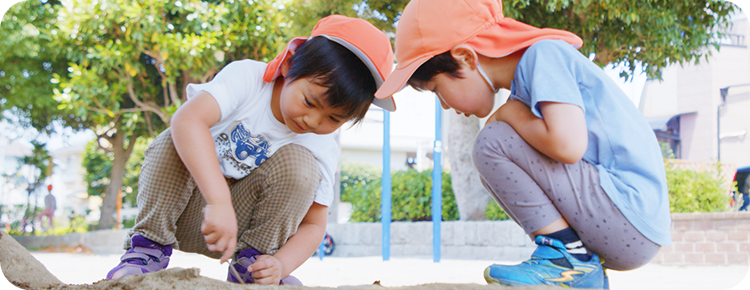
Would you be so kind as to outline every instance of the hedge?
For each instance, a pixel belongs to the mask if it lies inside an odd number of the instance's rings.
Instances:
[[[697,171],[675,168],[665,161],[670,207],[672,213],[728,211],[731,198],[727,193],[725,186],[715,171]],[[375,167],[355,164],[343,164],[341,172],[341,201],[352,203],[352,214],[349,221],[356,222],[379,222],[381,217],[381,170]],[[432,173],[430,169],[421,172],[411,169],[406,171],[397,171],[392,174],[392,221],[427,221],[431,219]],[[442,213],[443,220],[458,220],[459,216],[454,194],[452,190],[450,174],[443,172],[442,183],[443,196]],[[485,216],[490,220],[505,220],[510,218],[497,203],[493,201],[486,207]]]
[[[392,174],[392,221],[428,221],[432,219],[431,205],[432,201],[432,170],[426,170],[421,172],[412,169],[405,171],[397,171]],[[360,165],[343,165],[342,169],[341,186],[341,200],[352,203],[352,214],[349,221],[356,222],[379,222],[381,218],[381,183],[379,170]],[[442,172],[442,220],[459,220],[458,211],[451,185],[450,174]]]

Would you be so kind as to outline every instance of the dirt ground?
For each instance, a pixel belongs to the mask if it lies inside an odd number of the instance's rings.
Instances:
[[[140,275],[129,276],[113,280],[106,279],[90,284],[65,284],[47,270],[45,266],[41,263],[4,231],[0,230],[0,266],[7,280],[14,285],[23,289],[58,289],[62,290],[85,289],[109,289],[120,290],[143,289],[205,289],[209,290],[220,289],[267,289],[268,286],[252,285],[242,285],[201,276],[199,268],[171,268],[162,271]],[[445,290],[456,289],[466,290],[475,289],[480,290],[509,289],[509,287],[498,285],[461,284],[445,284],[438,283],[412,286],[394,287],[384,287],[376,285],[342,286],[336,288],[322,287],[290,286],[277,286],[286,289],[340,289],[344,290],[353,289],[359,290],[378,289],[385,289],[389,290],[406,289],[420,290],[425,289]],[[538,286],[534,287],[514,287],[513,290],[530,290],[559,289],[553,287]]]

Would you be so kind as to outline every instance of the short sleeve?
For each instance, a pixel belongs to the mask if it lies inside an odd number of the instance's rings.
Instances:
[[[327,148],[320,158],[317,159],[321,170],[322,179],[319,188],[316,193],[315,202],[322,205],[329,206],[333,203],[336,168],[337,170],[338,153],[337,146],[334,141],[331,147]]]
[[[527,97],[528,104],[532,111],[537,117],[542,118],[539,102],[550,102],[567,103],[579,106],[585,113],[585,108],[579,84],[577,63],[574,58],[581,57],[579,52],[565,42],[556,40],[545,40],[532,45],[524,54],[519,64],[517,75],[523,82],[520,86]]]
[[[224,121],[227,116],[236,108],[243,107],[243,103],[253,100],[249,96],[255,95],[255,91],[262,85],[262,76],[265,70],[266,64],[264,63],[251,60],[241,60],[232,62],[225,66],[210,82],[201,84],[189,84],[186,89],[187,98],[189,99],[196,95],[201,91],[205,91],[212,95],[217,102],[221,112],[221,117],[220,121]]]

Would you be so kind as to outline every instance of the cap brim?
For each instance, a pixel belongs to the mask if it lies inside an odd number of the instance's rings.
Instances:
[[[382,85],[384,81],[376,66],[367,55],[367,54],[360,49],[356,46],[350,43],[343,39],[336,37],[323,34],[318,36],[322,36],[343,46],[352,52],[367,66],[375,81],[377,89]]]
[[[372,102],[372,104],[373,104],[381,108],[390,112],[394,112],[396,109],[395,100],[391,97],[387,97],[389,98],[382,99],[374,98]]]
[[[405,87],[408,80],[419,67],[421,65],[434,56],[430,55],[427,55],[419,58],[412,62],[412,63],[402,67],[397,66],[395,70],[391,72],[391,73],[379,89],[375,92],[375,100],[383,100],[392,99],[392,95],[396,93]],[[389,109],[382,106],[385,109]]]

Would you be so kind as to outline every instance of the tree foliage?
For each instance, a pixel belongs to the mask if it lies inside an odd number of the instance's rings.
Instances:
[[[729,1],[719,0],[644,0],[632,1],[586,0],[579,1],[563,0],[506,0],[505,16],[539,27],[550,27],[568,30],[582,37],[584,44],[579,50],[585,55],[595,54],[594,62],[602,66],[609,64],[618,64],[628,67],[630,73],[635,72],[637,63],[643,64],[643,69],[649,77],[658,77],[660,69],[673,63],[698,62],[703,57],[707,58],[711,52],[708,47],[719,49],[718,41],[722,34],[722,28],[730,26],[730,17],[736,6]],[[620,75],[626,75],[627,71]]]
[[[658,77],[660,69],[672,64],[683,64],[710,55],[709,47],[719,48],[718,41],[724,28],[730,25],[730,16],[738,8],[729,1],[717,0],[636,0],[626,1],[604,0],[502,0],[504,16],[538,27],[556,28],[570,31],[582,37],[584,44],[579,50],[585,55],[595,54],[594,61],[601,66],[612,64],[621,64],[628,68],[620,75],[629,76],[639,72],[636,65],[640,64],[649,77]],[[369,21],[385,32],[395,36],[395,25],[408,0],[363,1],[359,0],[293,0],[290,11],[293,25],[303,32],[312,28],[315,20],[333,13],[356,15]]]
[[[44,4],[39,1],[30,0],[18,3],[10,8],[4,16],[0,28],[0,91],[0,119],[4,119],[19,127],[26,128],[33,128],[41,132],[49,133],[52,129],[51,123],[58,120],[74,128],[78,129],[84,126],[78,117],[62,110],[58,110],[57,103],[52,97],[54,88],[57,84],[50,82],[54,74],[66,74],[68,61],[53,44],[54,36],[49,33],[54,26],[55,18],[55,3]]]
[[[69,81],[60,83],[62,90],[56,93],[61,108],[74,110],[85,119],[92,119],[104,133],[98,135],[108,141],[114,154],[110,183],[104,197],[100,227],[105,228],[111,226],[116,192],[121,186],[126,163],[139,136],[152,136],[169,126],[171,116],[186,99],[184,91],[187,84],[208,82],[227,62],[247,58],[266,60],[272,57],[281,34],[279,28],[284,23],[277,12],[279,6],[273,1],[246,2],[242,1],[217,2],[213,1],[163,1],[159,0],[137,1],[115,0],[102,1],[82,0],[65,0],[58,16],[59,46],[65,48],[66,56],[71,59]]]
[[[84,176],[84,182],[88,185],[87,192],[89,196],[103,196],[110,182],[113,160],[113,154],[100,149],[96,141],[91,141],[86,146],[82,165],[86,172]],[[123,182],[121,188],[123,195],[123,203],[128,203],[134,207],[136,204],[136,198],[138,190],[138,179],[140,175],[140,170],[145,157],[144,151],[153,138],[139,138],[135,145],[132,155],[127,162]]]

